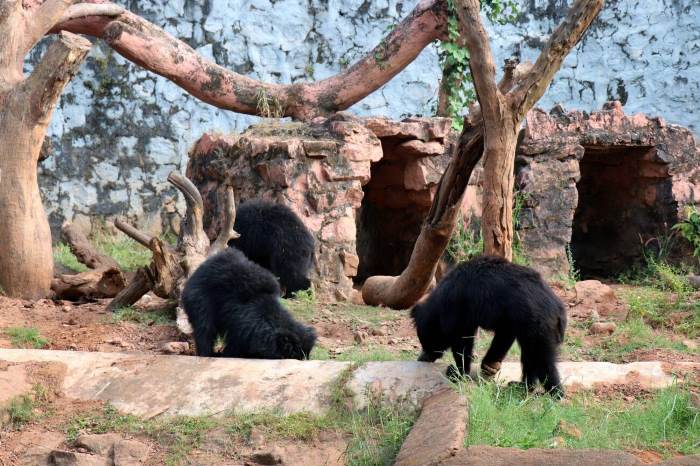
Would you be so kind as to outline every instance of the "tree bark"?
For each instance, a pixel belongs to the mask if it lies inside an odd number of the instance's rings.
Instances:
[[[45,297],[49,291],[53,275],[53,262],[49,224],[43,208],[37,178],[37,165],[46,130],[54,107],[61,91],[76,72],[90,49],[89,41],[70,33],[62,33],[50,46],[29,77],[25,80],[21,71],[28,43],[36,30],[42,27],[40,22],[26,30],[28,18],[21,9],[21,3],[1,2],[7,14],[0,24],[0,35],[5,42],[0,49],[0,130],[0,210],[3,216],[0,226],[0,236],[3,242],[3,252],[0,256],[0,286],[8,296],[35,299]],[[51,2],[54,8],[59,3],[67,8],[68,2]],[[53,8],[50,14],[56,14]]]
[[[91,269],[106,269],[111,268],[120,269],[119,265],[114,259],[99,252],[95,249],[83,232],[70,222],[65,222],[62,227],[61,234],[63,241],[67,243],[72,253],[76,256],[77,260]]]
[[[111,267],[106,269],[102,268],[76,274],[64,274],[52,280],[51,287],[57,298],[71,301],[90,300],[108,298],[113,298],[125,288],[126,283],[123,275],[120,269]]]
[[[252,115],[271,116],[285,116],[300,120],[309,120],[315,117],[347,109],[388,82],[416,58],[421,51],[434,40],[444,38],[446,30],[446,0],[422,0],[407,17],[396,26],[371,52],[341,73],[320,81],[285,85],[263,83],[228,70],[198,55],[191,47],[144,19],[127,11],[117,17],[85,16],[63,22],[53,28],[54,32],[64,30],[102,38],[111,47],[127,59],[170,80],[200,100],[221,108]],[[270,100],[279,110],[279,114],[267,115],[260,107],[260,99]],[[84,3],[114,5],[102,0],[90,0]]]

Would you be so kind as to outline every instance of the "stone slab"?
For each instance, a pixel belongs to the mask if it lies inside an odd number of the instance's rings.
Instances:
[[[319,414],[327,408],[329,387],[350,364],[342,362],[282,360],[253,360],[161,355],[134,355],[111,353],[35,350],[1,349],[0,361],[21,362],[61,362],[67,369],[62,388],[66,396],[75,399],[108,401],[121,411],[149,418],[159,415],[184,415],[223,414],[229,411],[247,412],[265,409],[277,409],[284,413],[307,411]]]
[[[99,400],[109,402],[122,411],[144,417],[163,415],[214,415],[229,412],[247,412],[271,408],[285,413],[304,412],[320,413],[328,409],[332,384],[352,365],[348,362],[209,358],[175,355],[143,355],[112,353],[11,349],[0,349],[0,361],[12,363],[51,362],[63,364],[66,368],[62,389],[67,397],[82,400]],[[373,395],[381,395],[382,399],[390,402],[404,400],[420,404],[424,397],[449,384],[444,375],[445,365],[410,361],[367,362],[355,369],[348,383],[356,407],[363,408]],[[643,388],[656,389],[671,385],[675,378],[667,371],[674,370],[700,373],[700,363],[682,363],[638,362],[626,364],[616,364],[601,362],[561,362],[559,366],[565,387],[593,388],[598,384],[637,384]],[[504,363],[496,381],[504,383],[520,379],[520,363]],[[12,386],[12,380],[5,380],[5,385]]]
[[[443,461],[455,455],[463,446],[466,436],[468,420],[468,408],[465,396],[449,388],[444,388],[424,400],[420,415],[401,448],[395,462],[395,466],[425,466],[442,464]]]

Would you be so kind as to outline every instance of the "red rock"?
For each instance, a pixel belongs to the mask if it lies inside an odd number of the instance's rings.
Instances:
[[[465,397],[450,388],[445,388],[424,399],[421,414],[403,444],[394,464],[398,466],[416,466],[437,465],[454,455],[462,448],[465,439],[468,419],[468,410]]]

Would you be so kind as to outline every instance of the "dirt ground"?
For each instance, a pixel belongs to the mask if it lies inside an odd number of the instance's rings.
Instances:
[[[0,348],[13,348],[12,339],[2,330],[17,327],[34,327],[46,341],[44,349],[136,353],[162,353],[164,344],[171,342],[189,342],[189,349],[182,354],[194,354],[192,340],[175,328],[168,312],[148,312],[160,299],[154,297],[133,312],[115,316],[105,310],[108,301],[80,304],[63,301],[55,302],[50,300],[24,301],[0,296]],[[413,359],[419,354],[419,343],[408,312],[342,303],[319,303],[311,301],[289,300],[284,303],[299,318],[314,326],[319,336],[315,358],[326,359]],[[607,360],[605,352],[590,353],[605,346],[612,352],[617,347],[624,348],[630,337],[623,332],[612,335],[591,333],[591,304],[577,300],[575,290],[555,286],[556,291],[568,306],[570,316],[566,343],[562,351],[562,360]],[[700,361],[700,339],[687,337],[668,328],[656,328],[650,338],[658,337],[682,350],[654,346],[651,340],[648,345],[618,354],[611,362],[624,362],[658,360],[671,362],[681,360]],[[627,306],[621,299],[615,298],[604,305],[614,309],[609,314],[614,317],[600,319],[621,325]],[[491,335],[483,331],[476,347],[477,355],[487,347]],[[517,349],[510,353],[508,359],[518,360]],[[612,286],[618,294],[623,287]]]
[[[193,342],[175,328],[169,312],[142,310],[159,303],[155,297],[139,309],[115,316],[105,310],[107,301],[82,304],[45,300],[30,302],[0,296],[0,348],[31,347],[31,342],[17,343],[6,331],[12,328],[34,328],[43,339],[38,345],[46,349],[138,353],[163,353],[165,344],[172,342],[186,342],[190,345],[182,354],[193,354]],[[174,427],[165,429],[157,442],[152,435],[120,434],[121,438],[135,440],[148,447],[147,464],[197,464],[220,465],[272,464],[284,456],[286,464],[344,464],[343,453],[348,446],[347,434],[323,428],[304,440],[277,440],[254,428],[247,436],[236,436],[223,427],[208,430],[205,437],[196,439],[196,446],[187,446],[187,462],[173,462],[172,455],[179,442],[193,442],[191,434],[185,435],[187,428]],[[614,296],[605,302],[592,303],[577,298],[575,290],[561,286],[554,288],[569,308],[570,321],[561,360],[610,360],[614,362],[657,360],[671,362],[700,360],[699,341],[674,330],[672,326],[655,328],[645,335],[646,343],[633,340],[639,337],[625,328],[626,302]],[[312,358],[361,361],[395,359],[415,359],[419,352],[419,345],[408,312],[350,304],[324,304],[309,300],[289,300],[284,303],[299,318],[314,326],[320,336]],[[38,407],[40,421],[29,422],[20,430],[0,430],[0,466],[20,464],[24,453],[39,445],[80,454],[88,453],[67,436],[69,420],[91,413],[99,419],[105,407],[98,403],[79,403],[57,397]],[[623,394],[631,400],[646,396],[637,386],[623,387],[599,387],[594,395],[603,397]],[[592,334],[590,325],[597,320],[614,322],[618,328],[613,334]],[[477,359],[488,346],[490,335],[482,334],[476,347]],[[595,317],[592,307],[606,308],[608,317]],[[626,290],[620,286],[612,286],[616,296]],[[507,358],[517,361],[518,353],[515,348]],[[637,456],[653,455],[643,451]]]

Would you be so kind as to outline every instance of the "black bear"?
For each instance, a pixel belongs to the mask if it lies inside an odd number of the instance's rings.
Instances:
[[[443,278],[425,301],[414,306],[411,313],[423,351],[418,360],[432,362],[441,357],[446,348],[451,348],[457,366],[448,368],[448,376],[469,374],[474,340],[478,327],[495,332],[494,338],[481,366],[484,374],[495,375],[513,342],[517,340],[521,350],[523,381],[530,389],[539,380],[549,392],[559,396],[563,393],[556,364],[558,348],[563,341],[567,320],[565,308],[561,301],[546,284],[538,273],[530,268],[513,264],[500,257],[480,256],[470,261],[459,264]]]
[[[182,303],[193,329],[197,355],[267,359],[304,359],[308,357],[316,341],[316,335],[314,329],[297,322],[280,303],[280,287],[274,276],[267,270],[249,260],[241,251],[230,247],[204,261],[186,282],[182,295]],[[214,354],[214,346],[217,335],[224,338],[225,346],[220,354]]]
[[[285,297],[289,297],[296,291],[308,289],[310,285],[308,274],[314,260],[314,239],[312,235],[296,214],[286,206],[259,200],[249,200],[238,205],[234,229],[242,236],[229,242],[229,246],[234,246],[243,252],[249,259],[272,272],[279,279]]]

